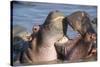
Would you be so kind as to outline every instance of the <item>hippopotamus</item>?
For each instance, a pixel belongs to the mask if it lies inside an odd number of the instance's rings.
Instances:
[[[89,54],[87,53],[91,53],[87,50],[90,50],[91,51],[93,47],[93,44],[96,40],[96,33],[93,28],[91,24],[91,21],[88,14],[86,12],[82,11],[77,11],[64,18],[64,20],[67,24],[65,25],[68,25],[69,24],[74,30],[79,32],[80,35],[77,37],[73,39],[68,39],[68,37],[67,36],[63,38],[61,38],[63,39],[55,43],[55,46],[58,54],[58,58],[62,59],[63,60],[75,60],[73,59],[78,60],[79,58],[83,58]]]
[[[67,59],[72,60],[77,60],[85,58],[87,55],[88,57],[88,55],[91,51],[93,45],[92,44],[96,39],[96,38],[95,34],[89,33],[87,33],[83,36],[85,37],[80,38],[76,43],[76,45],[70,52],[67,57]]]
[[[31,37],[30,39],[30,43],[26,49],[22,52],[21,53],[20,59],[20,63],[26,63],[31,64],[40,63],[44,63],[50,61],[56,60],[57,58],[57,54],[56,50],[54,46],[54,43],[60,39],[64,37],[63,36],[67,33],[65,32],[66,30],[66,23],[64,23],[64,17],[63,13],[62,13],[59,11],[53,11],[49,13],[44,23],[41,25],[33,27],[33,32],[30,37]]]
[[[90,33],[86,33],[83,37],[79,36],[75,37],[77,38],[71,39],[67,39],[67,37],[62,38],[62,40],[60,40],[57,42],[55,44],[56,49],[58,54],[58,58],[61,60],[66,60],[70,61],[83,59],[84,58],[88,56],[92,50],[93,48],[92,49],[93,44],[92,44],[96,39],[96,35],[92,33],[88,32]]]

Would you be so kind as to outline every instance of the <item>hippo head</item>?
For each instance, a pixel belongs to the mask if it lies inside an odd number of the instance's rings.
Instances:
[[[95,42],[97,38],[96,39],[96,34],[88,32],[86,34],[85,32],[84,39],[85,41],[90,42]]]
[[[64,17],[63,13],[62,13],[59,11],[53,11],[49,13],[43,25],[43,29],[42,32],[46,32],[44,34],[45,37],[47,34],[48,37],[53,38],[56,40],[57,39],[58,40],[62,37],[63,37],[64,34],[66,34],[66,28],[67,24],[66,26],[67,23],[64,23]]]
[[[42,44],[46,43],[47,44],[48,42],[48,45],[52,43],[53,44],[57,41],[63,38],[63,37],[66,33],[66,31],[67,27],[66,29],[67,26],[64,19],[65,18],[63,14],[64,13],[60,13],[62,12],[55,10],[57,11],[53,11],[49,13],[45,21],[42,25],[37,25],[33,26],[32,32],[33,30],[33,32],[31,36],[31,40],[34,40],[34,38],[37,38],[37,42],[38,44]]]
[[[83,35],[87,32],[90,32],[95,33],[95,32],[91,24],[91,21],[88,14],[86,12],[82,11],[79,11],[75,12],[70,15],[66,17],[69,25],[76,31],[77,31],[82,35]]]

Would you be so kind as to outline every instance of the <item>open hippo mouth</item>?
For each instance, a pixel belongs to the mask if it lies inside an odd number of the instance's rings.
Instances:
[[[67,22],[73,29],[73,30],[77,31],[82,35],[83,35],[87,32],[95,33],[95,32],[91,24],[91,21],[88,14],[86,12],[82,11],[79,11],[75,12],[66,17],[65,18]]]
[[[49,13],[45,21],[42,25],[36,26],[34,26],[32,30],[33,32],[30,39],[31,39],[30,44],[25,51],[23,51],[20,58],[20,62],[23,63],[38,63],[43,62],[52,61],[57,59],[57,55],[56,50],[54,46],[55,42],[61,39],[66,33],[66,28],[67,24],[66,26],[67,23],[64,22],[64,16],[62,12],[58,11],[53,11]]]
[[[77,60],[85,58],[86,55],[87,57],[89,53],[90,55],[92,51],[93,50],[95,45],[94,44],[95,40],[96,42],[96,35],[94,34],[95,32],[91,24],[91,22],[87,13],[86,12],[79,11],[72,13],[72,14],[64,18],[64,23],[67,23],[67,27],[68,25],[68,24],[74,29],[72,30],[78,31],[81,36],[82,37],[78,37],[74,39],[67,39],[67,37],[62,37],[64,38],[55,43],[55,46],[58,54],[58,58],[62,60]]]
[[[67,21],[63,19],[65,18],[65,17],[62,12],[55,10],[57,11],[54,11],[50,12],[45,21],[43,25],[42,25],[44,29],[44,30],[49,32],[48,35],[49,33],[48,37],[50,34],[50,38],[52,34],[53,37],[57,37],[57,39],[61,38],[61,36],[66,34],[67,27],[66,29],[67,25],[67,23],[64,23]],[[59,35],[60,34],[60,36],[56,36]]]

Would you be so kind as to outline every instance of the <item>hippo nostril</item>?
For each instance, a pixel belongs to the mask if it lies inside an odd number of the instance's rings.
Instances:
[[[34,30],[36,31],[38,29],[35,28]]]

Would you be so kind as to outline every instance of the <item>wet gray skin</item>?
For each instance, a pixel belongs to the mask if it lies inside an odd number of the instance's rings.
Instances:
[[[77,11],[73,13],[66,17],[67,22],[74,30],[79,32],[82,36],[87,32],[96,33],[91,24],[92,23],[90,19],[88,14],[86,12],[82,11]]]
[[[87,33],[82,37],[80,37],[80,36],[73,39],[68,39],[70,40],[65,41],[65,39],[62,40],[66,42],[60,42],[61,40],[55,43],[55,45],[58,55],[58,59],[68,61],[73,61],[71,62],[82,60],[83,62],[85,58],[91,53],[92,49],[94,49],[93,45],[94,46],[92,43],[96,40],[96,35],[91,33]],[[96,58],[96,54],[95,56],[93,58]],[[88,59],[90,57],[86,58],[89,60],[86,61],[90,60]],[[97,59],[93,59],[95,60]]]
[[[91,42],[92,38],[92,34],[95,35],[93,34],[97,34],[96,33],[93,28],[91,24],[91,19],[90,21],[88,14],[86,12],[80,11],[76,11],[78,12],[75,12],[68,16],[64,18],[64,21],[70,25],[74,30],[79,32],[79,33],[82,35],[78,37],[78,38],[70,40],[70,39],[64,43],[63,42],[61,46],[61,42],[60,45],[58,40],[58,43],[55,44],[56,49],[58,54],[58,58],[62,59],[63,60],[77,60],[81,58],[81,59],[88,55],[88,49],[92,49],[94,47],[92,47],[94,42],[95,40],[96,42],[96,38],[93,42],[92,40]],[[91,33],[91,35],[85,36],[87,32]],[[88,38],[91,38],[89,39],[91,40],[86,42],[87,39],[85,39],[85,37]],[[95,36],[94,36],[95,38],[97,37]]]

